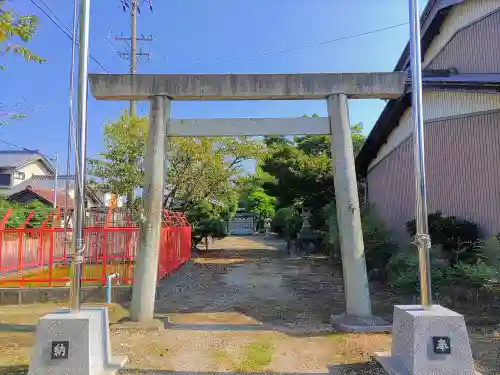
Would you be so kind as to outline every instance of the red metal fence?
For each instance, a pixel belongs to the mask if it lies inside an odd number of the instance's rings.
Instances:
[[[65,235],[61,222],[60,211],[50,213],[39,228],[26,228],[34,213],[29,213],[24,223],[18,228],[5,228],[13,211],[9,209],[0,221],[0,287],[31,287],[64,286],[70,282],[69,265],[72,231],[69,227]],[[85,229],[85,244],[82,280],[82,285],[105,285],[107,276],[113,273],[118,273],[119,277],[113,279],[114,283],[132,284],[132,272],[139,243],[139,229],[134,220],[123,211],[118,213],[110,209],[107,213],[91,213],[87,218],[88,225]],[[164,211],[159,253],[158,279],[165,277],[189,259],[191,255],[191,228],[183,213]]]

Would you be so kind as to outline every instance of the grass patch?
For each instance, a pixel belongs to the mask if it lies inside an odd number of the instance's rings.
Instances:
[[[234,372],[259,372],[263,370],[267,366],[271,363],[272,359],[272,355],[274,351],[274,347],[270,342],[266,341],[259,341],[248,344],[245,348],[243,358],[241,359],[239,364],[235,367]]]
[[[228,364],[232,366],[233,364],[232,358],[230,356],[225,350],[221,349],[215,349],[212,355],[215,361],[220,364],[224,365],[228,365]]]
[[[165,357],[169,355],[170,354],[169,349],[162,344],[161,343],[153,342],[148,345],[148,355],[149,353],[156,357]]]

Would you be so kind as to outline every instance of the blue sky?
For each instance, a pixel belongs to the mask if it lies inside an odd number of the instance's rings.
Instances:
[[[271,52],[294,48],[379,29],[406,22],[408,18],[408,1],[401,0],[153,0],[154,13],[144,5],[138,19],[138,33],[154,37],[153,43],[142,43],[142,51],[152,53],[149,60],[139,58],[138,73],[283,73],[392,71],[409,36],[409,29],[407,25],[376,33],[285,53],[267,54]],[[31,112],[28,119],[18,121],[0,129],[0,139],[31,149],[38,149],[49,156],[59,153],[64,161],[66,154],[68,111],[68,90],[71,42],[30,0],[15,0],[15,7],[21,13],[27,12],[40,16],[38,34],[28,47],[49,61],[41,65],[26,63],[17,57],[10,56],[2,59],[8,70],[0,72],[0,102],[8,106],[22,101],[20,108]],[[294,117],[313,113],[326,114],[326,104],[316,101],[265,101],[261,102],[173,102],[173,117],[182,118],[221,117]],[[121,9],[120,0],[92,0],[90,51],[110,73],[128,73],[128,61],[121,59],[116,52],[128,48],[124,42],[116,41],[114,37],[129,34],[129,15]],[[107,121],[116,119],[122,110],[128,107],[128,102],[97,101],[90,97],[88,111],[88,156],[95,156],[102,148],[102,125]],[[350,100],[350,114],[352,123],[362,122],[368,134],[385,103],[377,100]],[[71,30],[72,0],[32,0],[43,6],[43,2],[55,12],[67,29]],[[101,67],[90,59],[89,72],[104,72]],[[139,105],[139,113],[147,112],[147,105],[143,103]],[[427,0],[421,0],[422,9]]]

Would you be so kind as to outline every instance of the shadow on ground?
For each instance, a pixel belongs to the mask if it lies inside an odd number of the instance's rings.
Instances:
[[[271,371],[259,372],[246,372],[242,373],[236,372],[200,372],[157,370],[139,369],[124,369],[119,372],[120,375],[145,374],[152,375],[233,375],[237,374],[258,375],[268,375],[272,374],[279,375],[384,375],[386,374],[379,364],[375,361],[370,361],[368,362],[337,365],[328,366],[328,372],[309,372],[305,373],[295,372],[275,372]]]
[[[231,247],[197,251],[190,265],[181,269],[174,277],[160,281],[157,292],[156,313],[169,315],[170,320],[166,326],[170,329],[257,331],[269,330],[278,331],[297,336],[326,334],[332,332],[330,321],[330,314],[341,314],[344,309],[343,281],[339,273],[324,256],[295,258],[285,254],[283,241],[273,240],[261,244],[252,242],[255,238],[247,238],[247,244],[258,248]],[[228,318],[214,322],[209,319],[215,313]],[[260,237],[255,237],[256,241],[264,241]]]
[[[370,362],[329,366],[328,372],[298,373],[276,372],[250,372],[242,373],[240,374],[255,375],[268,375],[272,374],[281,375],[347,375],[352,374],[375,375],[381,375],[385,373],[376,362],[372,361]],[[136,375],[140,374],[149,375],[232,375],[239,374],[236,372],[213,372],[177,371],[146,369],[136,369],[129,368],[120,370],[118,375]],[[1,367],[0,365],[0,375],[24,375],[28,373],[28,366],[15,366]]]
[[[36,330],[36,325],[24,324],[10,324],[0,323],[0,332],[35,332]]]

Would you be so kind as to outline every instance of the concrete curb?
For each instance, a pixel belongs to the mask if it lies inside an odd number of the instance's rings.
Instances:
[[[69,297],[70,291],[69,287],[42,287],[40,288],[0,288],[0,305],[16,305],[31,304],[53,302],[65,302],[69,301]],[[81,299],[82,303],[91,302],[102,302],[106,300],[106,292],[105,287],[83,287],[81,290]],[[113,286],[112,291],[112,301],[118,303],[122,303],[130,300],[131,290],[131,286]]]
[[[142,322],[124,321],[110,325],[110,330],[113,331],[125,330],[128,331],[139,331],[158,332],[162,332],[165,328],[165,323],[158,319],[153,319],[146,322]]]

